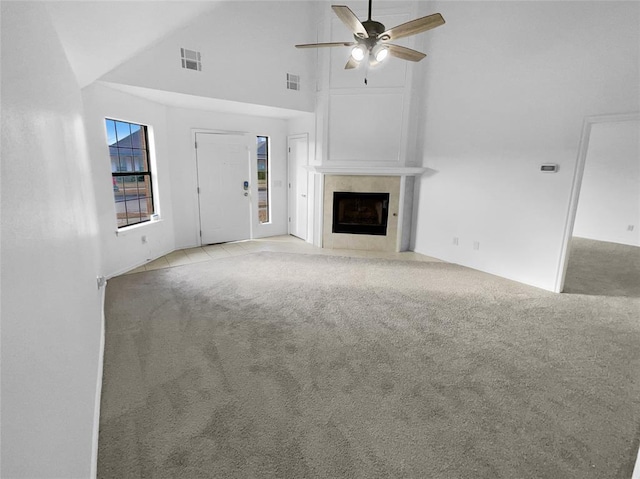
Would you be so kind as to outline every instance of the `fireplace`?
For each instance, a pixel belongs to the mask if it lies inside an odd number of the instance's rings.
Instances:
[[[332,233],[342,233],[385,236],[387,233],[387,226],[389,203],[389,193],[333,192],[333,212]]]

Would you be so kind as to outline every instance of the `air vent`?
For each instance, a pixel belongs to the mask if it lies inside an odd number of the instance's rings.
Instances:
[[[182,68],[199,71],[201,71],[201,56],[200,52],[183,48],[181,48],[181,54]]]
[[[296,90],[296,91],[300,90],[300,77],[301,76],[288,73],[287,74],[287,89],[292,90]]]

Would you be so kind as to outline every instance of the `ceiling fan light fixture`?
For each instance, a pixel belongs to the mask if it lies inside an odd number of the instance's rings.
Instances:
[[[378,45],[373,49],[372,53],[376,61],[377,62],[381,62],[388,56],[389,52],[388,47],[387,47],[383,45]]]
[[[361,45],[357,45],[352,49],[351,54],[352,58],[358,62],[364,59],[365,55],[365,47]]]

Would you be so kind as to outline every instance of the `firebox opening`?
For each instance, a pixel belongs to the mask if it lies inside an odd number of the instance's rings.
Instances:
[[[343,233],[377,235],[386,235],[388,215],[389,197],[389,193],[380,193],[334,192],[333,205],[333,218],[332,233]]]

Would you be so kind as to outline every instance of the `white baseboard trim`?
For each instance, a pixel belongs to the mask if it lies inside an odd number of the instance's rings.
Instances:
[[[105,312],[104,314],[105,303],[106,283],[101,290],[101,314],[100,337],[99,353],[97,375],[94,409],[93,432],[92,440],[91,463],[91,473],[90,478],[97,479],[98,446],[100,419],[101,392],[102,386],[104,360],[105,340]]]
[[[632,474],[631,479],[640,479],[640,447],[637,456],[635,465],[634,470]]]
[[[147,264],[155,260],[173,252],[176,251],[176,248],[171,248],[166,250],[158,255],[148,260],[145,260],[141,262],[125,268],[121,270],[106,275],[107,280],[121,275],[139,267]]]

